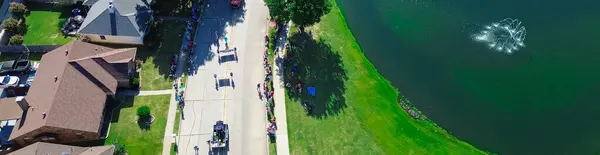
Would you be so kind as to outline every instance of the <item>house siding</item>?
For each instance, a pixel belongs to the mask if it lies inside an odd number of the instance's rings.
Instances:
[[[143,41],[142,37],[121,36],[103,35],[105,38],[106,39],[101,39],[101,35],[95,34],[84,34],[91,42],[100,43],[122,44],[139,45],[143,45]]]

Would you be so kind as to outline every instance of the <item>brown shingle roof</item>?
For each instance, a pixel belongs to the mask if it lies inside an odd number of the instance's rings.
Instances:
[[[9,98],[4,98],[0,99],[0,120],[6,120],[17,119],[21,117],[23,111],[16,101],[16,97],[13,97]]]
[[[69,153],[69,155],[112,155],[114,152],[114,145],[106,146],[86,147],[82,147],[65,145],[55,144],[43,142],[38,142],[25,147],[20,149],[13,152],[9,153],[9,155],[62,155],[62,153]]]
[[[111,146],[101,146],[91,147],[86,150],[78,155],[113,155],[114,153],[114,145],[109,145]]]
[[[41,127],[47,126],[98,133],[101,122],[102,113],[104,109],[107,95],[111,95],[115,93],[117,86],[117,80],[93,59],[104,59],[109,56],[115,55],[121,53],[113,51],[123,51],[125,52],[133,50],[135,54],[135,48],[130,48],[130,50],[118,50],[76,40],[69,43],[43,55],[34,80],[26,98],[30,106],[25,117],[16,125],[10,138],[12,140]],[[132,57],[122,59],[134,60],[135,55],[127,54]],[[43,113],[46,113],[45,119]]]

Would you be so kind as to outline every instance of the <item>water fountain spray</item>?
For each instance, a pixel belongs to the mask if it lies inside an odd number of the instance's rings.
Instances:
[[[487,44],[489,48],[495,50],[499,52],[504,52],[508,54],[511,54],[516,51],[525,46],[524,42],[526,34],[526,30],[519,20],[515,19],[507,18],[497,22],[493,23],[489,25],[484,26],[484,29],[477,33],[472,36],[475,41]]]

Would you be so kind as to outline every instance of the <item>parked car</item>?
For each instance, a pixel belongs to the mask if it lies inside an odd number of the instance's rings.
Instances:
[[[0,74],[17,73],[24,73],[29,72],[31,68],[31,64],[30,60],[20,59],[22,60],[13,60],[7,61],[0,63]]]
[[[233,8],[239,8],[241,6],[242,0],[230,0],[231,6]]]
[[[17,86],[19,83],[19,77],[15,76],[0,76],[0,80],[3,80],[1,81],[0,82],[0,87],[4,88],[6,87],[10,87]]]

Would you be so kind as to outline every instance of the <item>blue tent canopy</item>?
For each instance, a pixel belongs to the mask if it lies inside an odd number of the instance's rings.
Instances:
[[[311,86],[307,88],[307,91],[310,96],[315,97],[316,95],[316,88]]]

